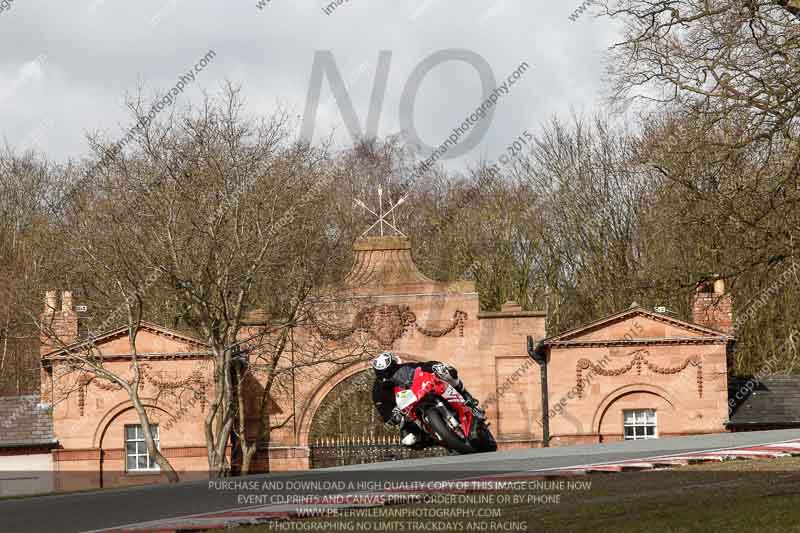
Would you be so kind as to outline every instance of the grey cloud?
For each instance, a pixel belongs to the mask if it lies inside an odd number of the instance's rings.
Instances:
[[[566,113],[571,109],[590,110],[601,101],[604,52],[615,34],[607,21],[585,15],[575,23],[567,18],[575,8],[571,3],[515,0],[481,1],[412,0],[399,6],[390,0],[349,0],[327,16],[321,9],[329,2],[273,0],[259,11],[255,0],[232,2],[201,0],[143,0],[135,3],[118,0],[80,0],[73,2],[46,2],[42,0],[16,0],[12,9],[0,14],[0,135],[13,146],[38,145],[59,159],[83,156],[89,151],[83,135],[87,130],[104,130],[113,138],[129,126],[123,104],[124,96],[143,84],[148,92],[166,91],[211,48],[218,53],[214,61],[175,103],[180,106],[199,99],[203,90],[215,90],[225,78],[242,83],[252,111],[268,114],[280,101],[298,115],[303,112],[314,52],[322,49],[331,50],[346,81],[360,122],[365,123],[379,50],[392,50],[392,64],[378,132],[383,135],[399,131],[398,107],[404,85],[416,65],[431,53],[448,48],[467,48],[487,59],[499,83],[524,60],[532,67],[498,104],[492,125],[481,144],[461,158],[447,163],[457,166],[483,156],[493,159],[524,129],[532,131],[552,113]],[[481,101],[481,84],[475,71],[463,63],[446,63],[434,69],[421,85],[414,116],[418,131],[428,144],[439,145]],[[315,130],[317,138],[336,128],[339,146],[351,142],[325,80]],[[39,73],[26,66],[43,54],[46,58]],[[28,76],[20,86],[19,76]]]

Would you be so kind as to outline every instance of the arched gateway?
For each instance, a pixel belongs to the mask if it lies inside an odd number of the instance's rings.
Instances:
[[[338,383],[325,397],[313,416],[308,434],[309,444],[309,467],[315,468],[367,463],[401,459],[445,455],[445,450],[441,448],[432,448],[425,450],[412,450],[399,444],[399,429],[386,427],[373,405],[371,391],[374,378],[371,370],[363,369]]]
[[[507,442],[527,446],[536,445],[541,436],[533,422],[537,416],[539,374],[537,368],[532,368],[526,350],[526,336],[531,335],[538,340],[544,337],[544,314],[537,312],[524,312],[516,304],[507,304],[501,312],[480,313],[477,293],[471,281],[442,282],[433,280],[421,273],[413,262],[409,240],[402,236],[361,238],[354,244],[354,264],[344,283],[343,297],[352,303],[352,335],[369,335],[377,349],[391,349],[407,360],[438,360],[455,366],[472,393],[483,401],[494,398],[485,408],[496,434]],[[309,379],[297,384],[293,404],[281,408],[295,412],[295,423],[274,436],[273,442],[293,442],[293,445],[271,450],[272,465],[279,468],[282,461],[278,454],[286,454],[286,467],[311,466],[311,447],[321,443],[354,442],[377,439],[383,442],[394,435],[387,432],[372,417],[368,396],[371,390],[371,379],[357,378],[368,365],[367,360],[345,368],[331,367],[328,372],[320,371],[318,379]],[[354,425],[343,424],[339,433],[338,419],[339,415],[351,418],[365,417],[363,426],[354,432]],[[349,394],[358,400],[358,404],[346,405],[340,398]],[[498,385],[506,384],[503,394],[498,395]]]
[[[399,430],[385,427],[372,402],[372,390],[374,375],[367,360],[346,368],[331,376],[316,393],[300,422],[300,435],[306,439],[301,444],[309,448],[309,468],[336,466],[410,458],[444,455],[446,451],[439,448],[417,451],[403,447],[399,442]],[[422,361],[426,359],[412,354],[395,352],[404,361]]]

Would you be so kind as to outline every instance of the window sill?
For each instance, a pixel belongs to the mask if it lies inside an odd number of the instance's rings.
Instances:
[[[160,475],[162,472],[159,470],[137,470],[133,471],[126,471],[125,474],[127,476],[149,476]]]

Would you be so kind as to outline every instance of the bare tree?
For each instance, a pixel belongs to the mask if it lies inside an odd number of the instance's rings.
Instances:
[[[128,368],[131,375],[125,376],[110,366],[101,347],[95,343],[96,335],[90,332],[87,338],[77,345],[66,340],[54,303],[55,293],[49,299],[50,309],[37,322],[38,329],[42,332],[51,348],[58,351],[44,362],[52,374],[51,403],[56,404],[64,400],[94,379],[98,379],[124,391],[130,400],[137,415],[149,454],[170,483],[178,482],[180,477],[155,443],[151,421],[141,394],[144,383],[144,364],[138,353],[136,338],[141,324],[143,304],[143,286],[129,286],[123,278],[114,276],[105,277],[101,275],[95,278],[106,279],[110,287],[116,285],[121,302],[120,308],[125,317],[130,357]],[[92,253],[90,245],[85,245],[84,249],[98,265],[101,260],[98,254]],[[63,313],[71,309],[71,293],[65,293],[69,301],[63,303]],[[106,273],[115,271],[109,263],[102,264]],[[124,274],[136,274],[135,270]]]
[[[342,294],[333,294],[330,285],[322,292],[316,280],[326,264],[318,263],[298,276],[288,272],[286,278],[294,278],[294,297],[287,300],[284,314],[279,317],[266,317],[262,324],[255,324],[246,329],[247,335],[241,346],[241,354],[245,356],[241,363],[233,366],[238,404],[237,419],[234,430],[241,453],[240,475],[247,475],[258,451],[263,450],[266,463],[260,466],[269,471],[269,447],[274,431],[282,428],[291,422],[293,415],[289,414],[280,419],[275,419],[271,408],[275,403],[275,398],[290,398],[294,401],[293,384],[299,381],[318,381],[337,368],[350,365],[375,353],[376,348],[368,336],[352,336],[352,322],[360,304]]]
[[[624,39],[614,46],[610,66],[616,98],[634,98],[663,104],[647,116],[639,161],[684,189],[685,194],[705,201],[706,222],[718,226],[738,225],[754,240],[747,246],[756,249],[757,265],[785,260],[797,234],[796,219],[800,173],[800,37],[800,19],[795,1],[681,0],[667,3],[648,0],[615,0],[603,2],[605,14],[624,23]],[[779,243],[779,249],[761,250],[755,243]],[[777,228],[777,221],[790,220],[787,232]]]
[[[611,70],[617,95],[684,105],[708,127],[723,122],[739,121],[740,135],[727,140],[733,145],[744,146],[751,142],[771,138],[776,135],[796,136],[797,101],[800,84],[800,40],[797,35],[800,19],[796,16],[798,7],[794,1],[756,0],[718,0],[711,2],[700,0],[679,0],[667,2],[648,0],[605,0],[602,4],[607,15],[624,23],[624,39],[613,47]]]
[[[45,281],[53,274],[49,268],[54,264],[63,264],[63,251],[56,240],[50,238],[52,228],[46,212],[47,201],[56,191],[62,171],[41,155],[30,152],[19,154],[7,148],[0,156],[0,394],[29,394],[39,388],[38,343],[39,334],[26,311],[39,304]]]
[[[325,150],[294,144],[286,113],[278,112],[265,120],[247,118],[238,88],[228,84],[219,98],[207,98],[201,107],[151,121],[145,120],[147,107],[142,99],[133,99],[129,106],[136,122],[144,124],[121,151],[97,138],[94,144],[100,152],[113,154],[101,179],[105,186],[103,196],[115,198],[107,205],[113,225],[132,238],[126,249],[126,260],[143,271],[159,273],[148,292],[144,309],[175,312],[174,323],[196,335],[208,345],[213,363],[213,386],[204,425],[209,468],[213,475],[226,476],[231,470],[226,451],[237,424],[237,369],[244,319],[254,307],[276,315],[290,318],[281,328],[294,328],[289,302],[303,304],[302,293],[292,289],[311,282],[324,283],[328,278],[311,278],[298,265],[334,263],[342,247],[325,229],[323,201],[337,170],[326,162]],[[89,202],[95,206],[106,203],[106,198],[96,196]]]

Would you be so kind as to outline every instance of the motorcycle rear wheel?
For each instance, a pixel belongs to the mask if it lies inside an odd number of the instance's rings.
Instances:
[[[440,413],[435,409],[431,409],[426,412],[425,416],[426,422],[434,432],[439,441],[444,447],[462,454],[467,454],[474,453],[475,449],[466,441],[457,435],[449,426],[445,421]]]

